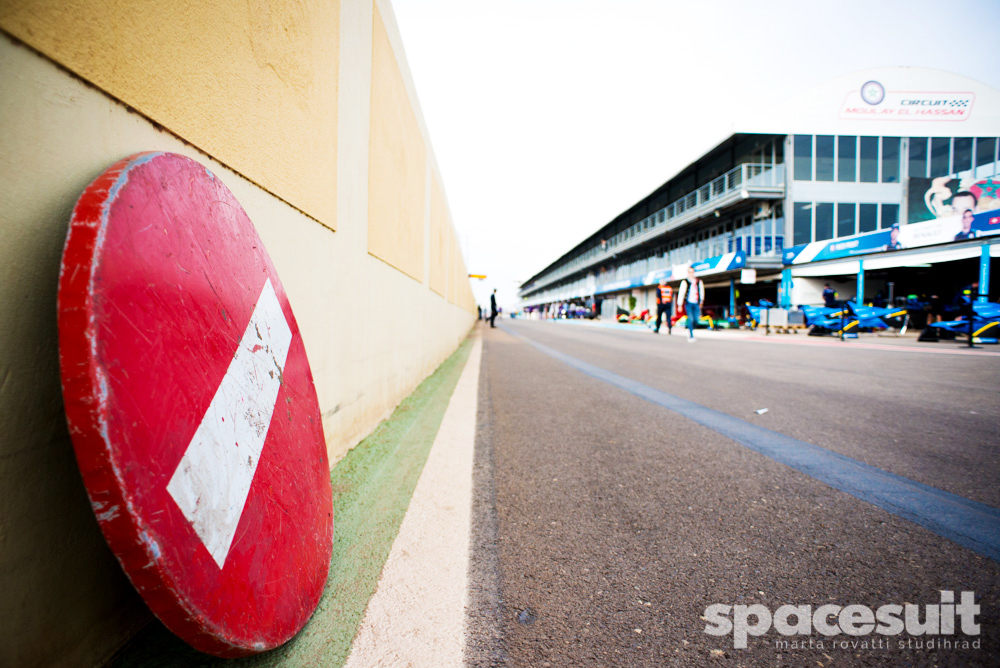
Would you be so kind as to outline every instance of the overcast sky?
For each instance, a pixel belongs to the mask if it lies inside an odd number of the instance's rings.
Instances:
[[[875,67],[905,65],[950,70],[1000,89],[994,44],[1000,27],[1000,1],[842,0],[826,3],[775,0],[695,2],[666,0],[503,0],[391,0],[469,273],[487,274],[487,281],[472,281],[477,300],[483,305],[495,286],[502,305],[516,303],[516,287],[646,195],[728,135],[731,123],[748,107],[793,96],[843,74]]]

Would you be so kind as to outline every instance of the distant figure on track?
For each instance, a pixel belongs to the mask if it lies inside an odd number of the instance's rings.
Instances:
[[[495,288],[490,297],[490,306],[491,314],[489,319],[491,328],[495,327],[494,321],[498,313],[496,298],[496,290]]]
[[[679,290],[678,301],[684,304],[689,332],[689,342],[695,342],[693,334],[694,328],[700,317],[700,312],[705,296],[703,281],[695,277],[694,267],[688,267],[687,277],[681,284]]]

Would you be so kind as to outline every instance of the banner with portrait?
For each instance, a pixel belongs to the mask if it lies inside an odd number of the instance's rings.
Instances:
[[[910,178],[909,188],[907,224],[871,232],[804,244],[784,249],[782,258],[783,264],[787,265],[848,257],[886,251],[914,248],[1000,235],[1000,179],[995,175],[990,177],[959,179],[949,176],[932,179]]]

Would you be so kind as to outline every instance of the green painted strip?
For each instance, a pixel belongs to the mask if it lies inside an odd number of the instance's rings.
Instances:
[[[468,337],[461,346],[408,396],[385,421],[336,465],[331,474],[335,518],[334,543],[330,571],[324,594],[313,617],[300,634],[284,646],[267,653],[240,660],[222,660],[194,651],[156,621],[132,640],[112,663],[112,668],[138,668],[222,666],[237,668],[274,666],[339,668],[347,659],[354,636],[392,546],[448,404],[471,351],[472,341]]]

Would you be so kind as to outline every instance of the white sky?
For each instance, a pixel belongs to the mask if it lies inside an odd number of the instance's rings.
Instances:
[[[517,287],[675,174],[728,135],[730,123],[755,104],[788,98],[843,74],[874,67],[908,65],[950,70],[1000,89],[994,44],[1000,29],[1000,3],[995,0],[839,0],[823,3],[807,1],[541,0],[391,0],[469,273],[487,274],[487,281],[472,280],[478,303],[487,305],[489,292],[497,287],[500,306],[516,303]]]

